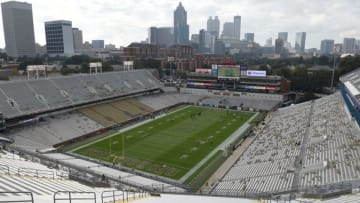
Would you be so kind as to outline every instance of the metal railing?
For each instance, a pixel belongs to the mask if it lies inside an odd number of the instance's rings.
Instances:
[[[120,200],[124,201],[122,202],[129,201],[129,198],[134,198],[134,199],[146,197],[148,193],[144,191],[131,191],[115,190],[112,190],[108,191],[104,191],[101,193],[101,197],[102,203],[109,202],[115,202],[119,200]]]
[[[13,192],[10,191],[6,192],[0,192],[0,203],[34,203],[34,200],[32,192],[23,192],[17,191],[19,192]],[[9,196],[13,196],[13,198],[11,197]],[[26,196],[27,198],[23,197]],[[20,195],[22,196],[19,196]]]
[[[55,203],[59,201],[60,202],[68,201],[70,203],[80,201],[87,201],[96,203],[96,193],[94,192],[87,192],[69,191],[58,191],[54,193],[53,198],[53,202]],[[79,195],[86,195],[84,196],[77,196]]]
[[[10,174],[10,169],[8,165],[6,165],[0,164],[0,172],[3,171],[7,174]]]
[[[18,168],[18,173],[16,173],[20,176],[31,176],[39,178],[50,178],[55,179],[55,176],[54,171],[42,170],[30,168]]]

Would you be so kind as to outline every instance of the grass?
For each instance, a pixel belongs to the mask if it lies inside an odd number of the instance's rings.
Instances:
[[[70,151],[77,148],[82,146],[100,139],[107,136],[111,135],[115,133],[113,130],[109,130],[109,131],[94,136],[77,142],[64,146],[60,147],[59,151],[60,150],[62,152]]]
[[[197,170],[190,176],[186,179],[184,183],[190,186],[192,189],[197,190],[207,181],[210,177],[221,165],[225,160],[226,158],[223,153],[225,153],[221,150],[219,150],[209,159]]]
[[[251,117],[253,113],[189,106],[189,107],[150,122],[127,131],[108,138],[96,141],[88,145],[78,148],[72,152],[85,156],[117,164],[119,163],[124,166],[177,180],[185,174],[236,130]],[[125,155],[123,157],[123,145],[124,147]]]

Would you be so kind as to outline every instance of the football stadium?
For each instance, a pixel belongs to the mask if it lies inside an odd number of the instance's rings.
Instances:
[[[150,69],[51,77],[39,79],[8,81],[0,83],[0,141],[1,145],[0,164],[0,202],[144,202],[326,202],[358,202],[360,198],[360,113],[360,69],[341,76],[339,90],[333,94],[303,103],[282,107],[283,95],[278,91],[265,91],[274,78],[256,73],[246,76],[242,75],[241,70],[228,67],[215,72],[217,76],[210,77],[216,87],[196,88],[185,84],[173,87],[165,86],[158,77],[156,71]],[[251,81],[253,91],[238,91],[246,86],[238,81]],[[198,76],[194,73],[191,81]]]

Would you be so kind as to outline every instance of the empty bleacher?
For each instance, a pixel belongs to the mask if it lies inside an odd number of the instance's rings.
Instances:
[[[28,81],[28,85],[36,92],[40,95],[49,95],[46,100],[48,105],[57,108],[55,107],[60,107],[66,104],[70,105],[71,103],[70,99],[68,99],[62,95],[61,94],[58,90],[54,84],[51,80],[31,80],[33,81]]]
[[[212,106],[224,105],[227,106],[237,106],[243,109],[253,109],[259,111],[259,110],[268,111],[273,109],[280,104],[283,100],[282,95],[272,94],[255,93],[237,92],[224,91],[208,90],[197,89],[187,88],[182,88],[181,91],[183,94],[189,94],[195,96],[202,96],[207,98],[201,102]]]
[[[106,127],[128,120],[137,116],[151,112],[152,110],[151,108],[139,102],[135,99],[125,99],[99,104],[92,106],[83,108],[78,111]]]
[[[19,129],[15,129],[10,132],[8,136],[9,136],[15,141],[14,145],[21,147],[28,150],[38,150],[42,149],[51,148],[54,144],[80,136],[97,130],[103,127],[103,126],[83,115],[79,113],[73,112],[69,112],[71,113],[60,114],[49,117],[44,118],[44,120],[34,125],[26,127]]]
[[[39,163],[29,161],[14,154],[3,151],[0,154],[0,202],[12,201],[21,202],[27,202],[31,199],[28,193],[32,193],[34,202],[39,203],[53,202],[55,198],[59,202],[107,202],[115,200],[118,200],[122,202],[123,199],[129,201],[146,197],[145,192],[127,191],[120,191],[110,187],[102,188],[91,187],[69,179],[69,172],[51,168],[49,168]],[[53,176],[45,176],[46,172],[49,174],[53,173]],[[71,192],[71,196],[72,200],[66,200],[70,197],[68,192]],[[7,167],[11,170],[2,170]],[[32,174],[31,171],[37,171]]]
[[[141,92],[160,88],[159,81],[146,70],[137,70],[129,72],[113,72],[94,75],[84,75],[82,74],[64,77],[57,77],[35,80],[23,80],[0,83],[0,112],[3,112],[6,118],[10,118],[62,108],[74,105],[79,105],[90,102],[94,102],[110,98],[118,97],[133,93]]]
[[[240,191],[249,192],[253,191],[264,192],[275,192],[288,191],[295,188],[305,188],[324,185],[340,183],[347,181],[360,181],[360,144],[359,131],[347,114],[344,103],[339,93],[334,94],[320,99],[313,102],[308,102],[280,109],[277,111],[269,114],[265,120],[265,124],[259,126],[259,130],[255,132],[257,137],[228,172],[213,189],[214,194],[230,192],[235,192],[242,188]],[[281,187],[277,187],[279,177],[283,177],[282,179],[283,183]],[[296,160],[300,160],[300,166],[297,173]],[[293,182],[296,176],[299,176],[299,181]],[[274,180],[276,184],[272,184]]]

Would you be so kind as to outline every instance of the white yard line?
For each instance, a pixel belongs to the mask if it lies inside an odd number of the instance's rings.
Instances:
[[[256,116],[260,113],[256,113],[245,123],[233,133],[224,141],[210,152],[210,153],[199,162],[183,176],[178,180],[181,182],[183,182],[189,177],[196,171],[206,162],[219,150],[221,149],[225,149],[226,147],[227,146],[240,136],[241,134],[245,132],[250,125],[249,123],[254,119],[256,118]]]
[[[199,162],[183,176],[177,181],[182,182],[183,182],[189,177],[197,170],[216,153],[219,149],[224,149],[231,143],[241,135],[241,134],[245,132],[250,125],[249,123],[254,119],[256,118],[256,116],[260,113],[255,113],[252,117],[233,133],[225,140],[215,148],[205,157]],[[149,119],[130,126],[122,129],[112,134],[99,139],[95,140],[84,145],[78,147],[69,151],[71,153],[78,150],[91,145],[93,144],[117,135],[120,133],[125,132],[132,129],[145,124],[163,117],[191,107],[194,105],[190,105],[183,107],[169,113],[165,113],[159,116],[158,116],[154,119]],[[213,109],[218,109],[216,108],[206,107],[200,106],[194,106],[197,107]],[[224,109],[226,110],[230,110],[232,109]],[[238,111],[239,113],[238,109],[233,111]]]
[[[170,115],[177,112],[181,110],[183,110],[192,106],[193,105],[188,105],[184,107],[183,107],[169,113],[165,113],[156,117],[154,118],[156,119],[148,119],[130,126],[127,127],[119,130],[110,135],[108,135],[102,138],[94,140],[94,141],[88,143],[78,147],[69,151],[70,153],[74,153],[73,152],[88,146],[106,139],[117,135],[120,133],[125,132],[132,129],[145,124],[153,121],[168,115]]]

